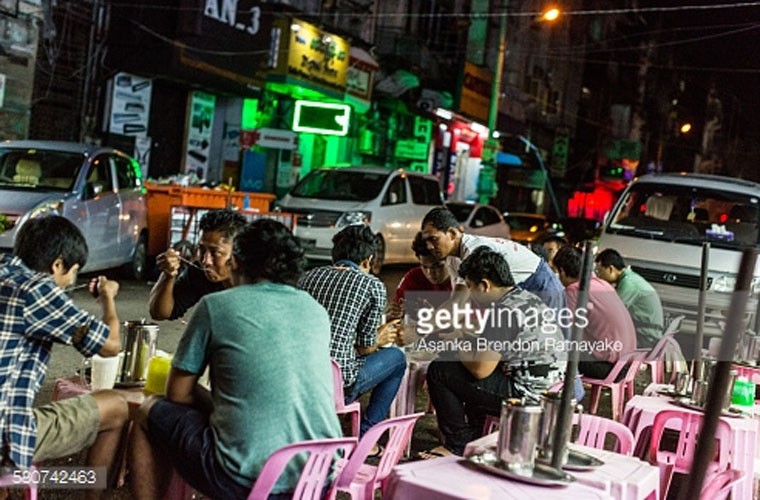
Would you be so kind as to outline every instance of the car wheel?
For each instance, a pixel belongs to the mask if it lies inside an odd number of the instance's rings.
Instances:
[[[376,248],[372,264],[371,271],[373,274],[379,276],[382,269],[384,263],[385,253],[385,246],[383,236],[379,234],[376,237]]]
[[[134,251],[133,257],[131,262],[127,264],[127,273],[132,280],[141,281],[145,279],[147,270],[147,239],[143,234],[139,239]]]

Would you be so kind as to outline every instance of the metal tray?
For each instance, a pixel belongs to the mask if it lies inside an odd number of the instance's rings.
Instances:
[[[502,461],[492,452],[484,452],[486,453],[473,455],[467,458],[465,462],[470,464],[481,470],[510,479],[530,484],[542,486],[558,487],[567,486],[575,481],[575,477],[567,473],[539,463],[536,463],[530,474],[518,472],[507,469],[506,464]]]
[[[679,406],[689,409],[701,412],[704,412],[704,407],[699,406],[692,400],[688,397],[681,397],[674,400],[673,403]],[[722,410],[721,415],[722,416],[738,418],[746,418],[750,415],[742,411],[731,407],[727,411],[726,409]]]
[[[589,471],[601,466],[605,464],[603,461],[590,455],[573,449],[568,449],[568,458],[567,463],[563,466],[563,470],[574,471],[578,472]],[[549,465],[551,461],[541,458],[536,459],[539,463]]]

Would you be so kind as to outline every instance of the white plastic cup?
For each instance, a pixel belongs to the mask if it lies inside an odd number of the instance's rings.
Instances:
[[[115,383],[120,361],[119,356],[105,357],[96,354],[92,357],[91,364],[91,387],[93,391],[113,388]]]

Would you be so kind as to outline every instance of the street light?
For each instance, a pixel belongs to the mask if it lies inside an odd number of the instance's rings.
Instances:
[[[506,50],[508,0],[502,0],[500,8],[499,41],[498,50],[494,66],[494,72],[492,83],[487,125],[489,130],[489,136],[484,145],[481,163],[481,169],[478,180],[477,189],[480,203],[487,204],[490,198],[495,196],[497,190],[496,183],[496,155],[499,149],[497,126],[497,121],[502,82],[502,74],[504,70],[504,61]],[[557,8],[550,8],[541,18],[550,21],[558,19],[560,12]]]

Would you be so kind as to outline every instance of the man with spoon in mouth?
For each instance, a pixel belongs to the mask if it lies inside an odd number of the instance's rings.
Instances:
[[[151,318],[155,320],[176,319],[182,317],[187,310],[198,302],[204,295],[222,290],[232,286],[230,271],[228,264],[232,253],[232,243],[237,232],[245,226],[247,221],[241,214],[229,209],[209,210],[200,220],[200,235],[197,254],[197,262],[191,263],[180,273],[181,262],[185,261],[175,249],[171,248],[157,257],[157,266],[162,273],[150,293],[149,306]]]

